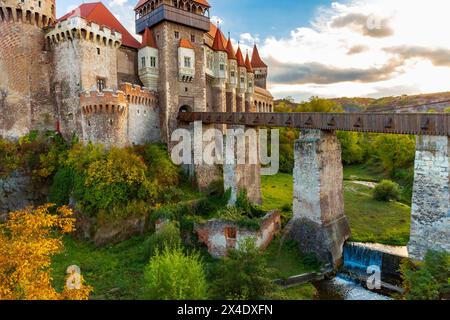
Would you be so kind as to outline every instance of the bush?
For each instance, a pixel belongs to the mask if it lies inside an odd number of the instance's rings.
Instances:
[[[373,192],[373,196],[375,200],[382,201],[398,200],[400,197],[400,188],[398,184],[389,180],[383,180],[374,188]]]
[[[271,296],[279,287],[273,282],[274,272],[268,267],[267,262],[263,255],[256,246],[254,239],[249,238],[239,244],[239,249],[229,251],[228,257],[222,260],[216,271],[215,279],[213,286],[213,292],[215,297],[221,299],[243,299],[254,300],[263,299]]]
[[[100,210],[97,215],[98,225],[102,226],[108,224],[116,227],[120,226],[121,223],[128,218],[144,218],[149,215],[151,211],[151,207],[144,201],[140,200],[133,200],[125,204],[115,206],[108,210]]]
[[[142,154],[144,159],[148,166],[148,175],[152,180],[156,180],[160,184],[164,186],[175,186],[179,184],[180,177],[181,171],[180,167],[174,165],[169,156],[166,146],[159,144],[153,144],[146,146]]]
[[[74,172],[72,168],[66,167],[61,167],[56,173],[53,179],[53,182],[50,188],[49,193],[49,198],[50,202],[57,204],[58,206],[67,205],[69,204],[71,194],[73,189],[74,183]]]
[[[403,281],[403,287],[405,291],[403,298],[407,300],[427,300],[448,299],[450,296],[450,254],[446,252],[429,251],[426,255],[425,259],[423,263],[415,264],[411,261],[406,259],[402,261],[400,269]]]
[[[145,242],[145,258],[147,261],[152,257],[158,252],[163,252],[164,248],[173,249],[178,247],[182,245],[182,241],[178,224],[174,222],[167,222],[162,228],[150,236]]]
[[[144,294],[144,298],[152,300],[203,300],[207,299],[207,285],[204,268],[204,264],[197,253],[189,254],[185,254],[181,248],[176,248],[172,249],[166,248],[161,252],[157,252],[145,269],[144,274],[145,285]]]
[[[17,145],[14,143],[0,138],[0,178],[9,176],[13,171],[18,169],[20,164],[20,158],[18,154]]]

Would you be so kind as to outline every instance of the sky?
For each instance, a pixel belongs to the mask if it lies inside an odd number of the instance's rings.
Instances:
[[[274,0],[209,0],[212,7],[211,16],[214,23],[218,23],[225,34],[230,33],[235,45],[239,42],[244,49],[250,50],[254,43],[258,44],[262,58],[269,66],[269,88],[276,98],[292,97],[299,102],[314,96],[329,98],[336,97],[370,97],[377,98],[387,96],[450,91],[450,1],[445,0]],[[132,34],[134,30],[134,7],[138,0],[105,0],[103,1]],[[81,4],[81,0],[56,0],[57,15],[60,16]]]

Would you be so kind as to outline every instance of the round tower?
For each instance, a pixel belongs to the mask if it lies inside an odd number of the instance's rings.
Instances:
[[[0,0],[0,105],[1,109],[0,126],[0,135],[9,138],[17,138],[34,129],[45,130],[55,128],[54,111],[50,84],[51,58],[46,46],[44,29],[55,21],[55,0]]]

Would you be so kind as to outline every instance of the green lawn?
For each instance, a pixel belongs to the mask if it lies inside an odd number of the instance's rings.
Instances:
[[[74,240],[70,237],[64,237],[64,243],[65,247],[64,252],[54,257],[52,266],[53,270],[53,282],[56,288],[63,289],[66,268],[71,265],[76,265],[81,268],[81,272],[87,283],[95,288],[91,296],[92,299],[100,299],[117,300],[124,299],[128,300],[139,299],[141,294],[143,279],[143,270],[146,264],[144,260],[144,239],[140,237],[134,238],[114,246],[103,248],[96,248],[84,242],[79,242]]]
[[[353,181],[358,181],[377,182],[381,181],[383,178],[379,173],[375,172],[373,168],[369,168],[364,165],[351,165],[353,166],[348,166],[344,167],[344,180]]]
[[[310,257],[305,257],[301,255],[298,249],[298,245],[289,241],[283,241],[279,238],[276,238],[271,244],[265,252],[269,267],[273,268],[276,272],[276,277],[282,279],[286,279],[290,277],[310,272],[317,271],[318,268],[313,261],[309,261]]]
[[[308,283],[303,285],[290,288],[286,289],[283,291],[285,296],[284,296],[286,300],[313,300],[317,292],[316,288],[311,284]]]
[[[410,219],[410,207],[398,202],[380,202],[372,199],[370,188],[346,181],[344,182],[345,190],[345,212],[350,222],[353,241],[368,242],[374,242],[393,245],[405,245],[409,242]],[[293,187],[293,179],[291,175],[285,174],[279,174],[275,176],[266,176],[262,178],[263,205],[265,209],[274,209],[279,208],[283,205],[292,203]]]

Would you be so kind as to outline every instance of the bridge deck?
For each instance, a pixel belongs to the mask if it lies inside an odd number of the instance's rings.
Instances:
[[[384,113],[225,113],[203,112],[185,112],[178,115],[178,121],[188,123],[198,121],[208,124],[222,124],[251,126],[274,127],[288,127],[304,129],[337,130],[346,131],[396,134],[429,135],[450,136],[450,114],[406,113],[402,114]]]

